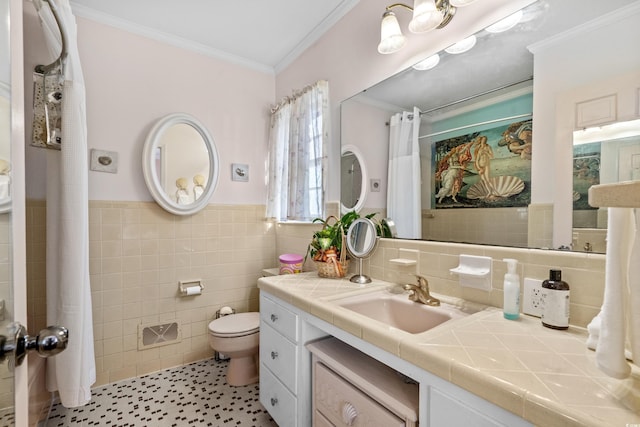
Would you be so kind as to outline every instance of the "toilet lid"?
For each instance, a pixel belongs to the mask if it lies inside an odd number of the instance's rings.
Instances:
[[[234,336],[235,335],[245,335],[259,331],[259,326],[260,320],[258,312],[247,312],[229,315],[218,318],[209,323],[208,328],[210,332],[216,335]]]

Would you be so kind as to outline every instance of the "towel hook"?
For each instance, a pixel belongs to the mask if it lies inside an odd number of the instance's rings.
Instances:
[[[48,4],[53,14],[59,30],[60,31],[62,47],[61,48],[61,52],[59,56],[56,60],[51,63],[47,65],[37,65],[35,68],[35,72],[42,74],[46,74],[53,70],[59,63],[62,67],[63,60],[66,59],[67,53],[66,38],[60,18],[55,5],[49,0],[41,0]]]

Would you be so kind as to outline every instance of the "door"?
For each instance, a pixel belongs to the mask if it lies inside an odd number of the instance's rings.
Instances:
[[[1,35],[0,60],[0,99],[0,186],[0,335],[8,336],[12,332],[7,328],[16,320],[26,325],[26,284],[24,166],[24,105],[22,41],[22,0],[0,0],[0,29]],[[27,369],[26,362],[15,368],[9,366],[7,358],[0,365],[0,426],[27,426],[28,409]]]

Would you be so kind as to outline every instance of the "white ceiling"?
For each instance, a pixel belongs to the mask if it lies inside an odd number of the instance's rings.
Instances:
[[[76,16],[87,18],[193,50],[270,72],[278,72],[291,62],[351,9],[360,0],[226,0],[71,0],[72,10]]]

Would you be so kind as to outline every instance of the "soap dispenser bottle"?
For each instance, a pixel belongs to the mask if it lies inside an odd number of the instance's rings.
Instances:
[[[514,259],[503,259],[507,264],[507,272],[504,277],[503,288],[504,301],[503,302],[503,312],[504,318],[511,320],[515,320],[519,318],[520,306],[520,278],[516,271],[518,261]]]
[[[548,280],[543,281],[542,286],[542,313],[541,318],[543,326],[554,329],[568,329],[569,324],[570,296],[570,288],[568,284],[562,280],[561,271],[552,269]]]

